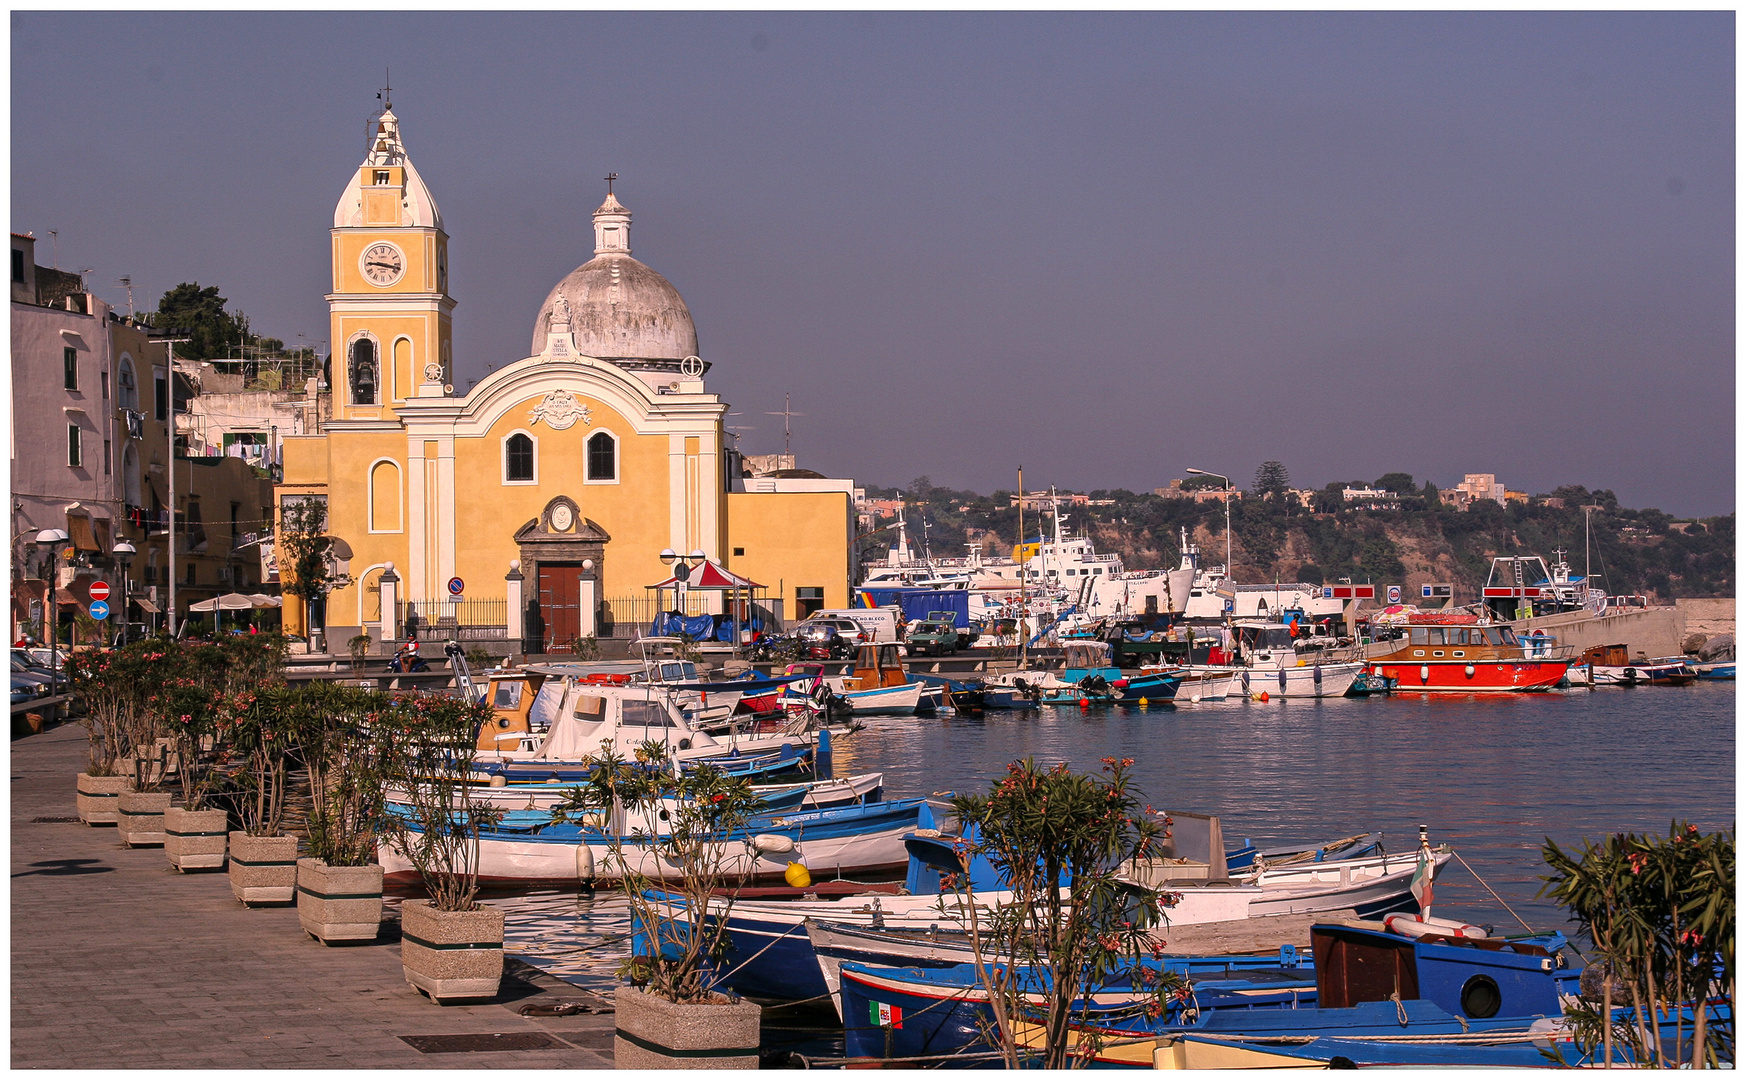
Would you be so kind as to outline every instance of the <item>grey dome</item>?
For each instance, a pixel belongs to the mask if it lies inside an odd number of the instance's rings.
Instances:
[[[535,321],[531,354],[538,355],[546,349],[554,304],[561,293],[566,303],[576,349],[583,355],[619,360],[678,360],[699,354],[696,331],[689,309],[676,289],[658,272],[626,254],[598,255],[563,278],[547,296]]]

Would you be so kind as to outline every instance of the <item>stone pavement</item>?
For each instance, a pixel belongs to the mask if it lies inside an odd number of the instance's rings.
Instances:
[[[512,959],[497,1002],[438,1007],[404,983],[395,922],[369,946],[325,947],[302,932],[294,908],[245,909],[233,898],[223,872],[181,875],[170,868],[160,848],[123,849],[111,827],[95,828],[76,823],[74,778],[85,762],[85,731],[74,723],[11,743],[11,1064],[13,1068],[611,1068],[612,1015],[525,1018],[517,1011],[527,1003],[585,999],[586,994]],[[400,1037],[455,1034],[544,1035],[557,1045],[550,1049],[425,1054]],[[72,819],[38,824],[33,818]]]

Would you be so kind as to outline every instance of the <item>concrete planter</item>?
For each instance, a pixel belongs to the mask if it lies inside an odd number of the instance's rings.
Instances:
[[[81,772],[77,777],[77,809],[80,820],[91,827],[117,825],[119,796],[131,788],[131,778],[124,776],[93,776]]]
[[[170,865],[181,872],[220,869],[225,866],[229,815],[223,810],[191,810],[173,806],[164,811],[164,850]]]
[[[238,830],[229,834],[229,879],[234,896],[246,906],[263,905],[286,905],[294,902],[297,874],[297,837],[289,835],[256,838]]]
[[[300,923],[305,931],[324,944],[375,940],[379,932],[383,909],[383,867],[374,864],[360,867],[332,866],[319,859],[302,858],[297,860],[297,904]]]
[[[428,900],[408,900],[403,904],[401,917],[403,970],[408,983],[439,1004],[454,1000],[484,1000],[497,996],[503,968],[503,912],[485,906],[469,912],[447,912],[435,910]]]
[[[758,1069],[761,1008],[753,1002],[706,1004],[679,1004],[628,986],[619,986],[614,997],[615,1020],[614,1063],[618,1069]]]
[[[170,807],[172,795],[168,792],[148,792],[126,791],[117,798],[117,825],[122,843],[128,847],[161,846],[166,842],[164,815]]]

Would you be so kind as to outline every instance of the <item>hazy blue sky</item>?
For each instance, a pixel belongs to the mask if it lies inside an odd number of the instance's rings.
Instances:
[[[59,236],[59,261],[119,305],[128,272],[143,306],[183,279],[215,284],[269,336],[326,338],[327,230],[388,65],[409,151],[442,208],[451,248],[458,384],[525,355],[538,306],[554,282],[593,253],[589,219],[611,170],[634,217],[634,252],[682,290],[748,453],[780,450],[782,393],[791,392],[801,464],[865,481],[995,489],[1023,463],[1028,486],[1153,488],[1194,465],[1249,482],[1260,461],[1283,460],[1298,485],[1408,472],[1448,487],[1475,470],[1534,492],[1572,481],[1681,514],[1731,512],[1734,501],[1734,14],[1230,14],[65,14],[12,15],[12,229]]]

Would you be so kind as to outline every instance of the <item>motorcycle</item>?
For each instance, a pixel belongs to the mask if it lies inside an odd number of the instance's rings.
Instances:
[[[430,670],[428,663],[414,651],[410,651],[406,646],[402,646],[396,653],[388,665],[388,671],[394,673],[415,673],[426,672]]]

